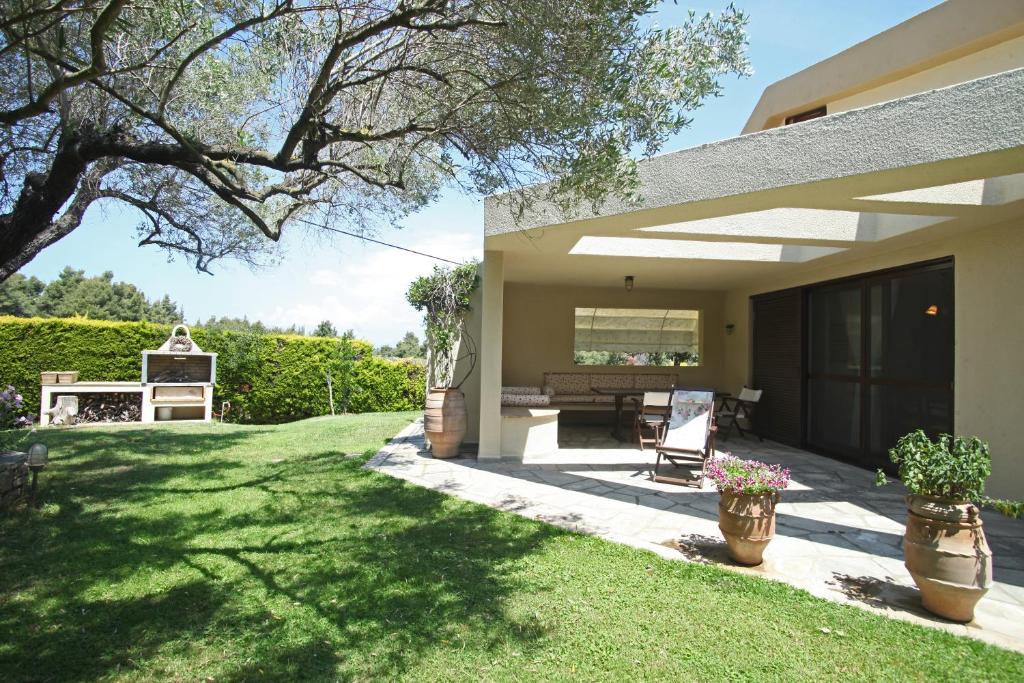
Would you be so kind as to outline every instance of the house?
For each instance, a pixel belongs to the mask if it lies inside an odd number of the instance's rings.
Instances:
[[[517,221],[501,196],[486,199],[482,285],[469,329],[481,346],[479,370],[465,387],[471,418],[467,440],[478,444],[479,458],[500,457],[502,424],[500,394],[502,385],[542,385],[545,372],[675,373],[679,384],[735,391],[746,384],[764,390],[757,425],[766,438],[875,468],[899,435],[915,429],[979,436],[991,444],[994,474],[988,487],[991,495],[1021,497],[1024,481],[1024,272],[1024,4],[1018,0],[951,0],[766,88],[740,136],[655,157],[640,163],[640,203],[610,200],[597,211],[564,216],[553,206],[538,204]],[[621,367],[577,364],[621,359],[658,364]],[[662,315],[658,334],[651,334],[652,311]]]

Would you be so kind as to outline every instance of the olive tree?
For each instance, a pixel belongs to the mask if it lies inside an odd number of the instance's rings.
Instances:
[[[418,277],[410,285],[406,293],[407,300],[415,309],[424,313],[427,365],[427,390],[438,387],[459,389],[475,367],[477,359],[477,344],[465,328],[466,317],[471,310],[471,299],[480,282],[478,262],[470,262],[451,268],[436,266],[431,275]],[[458,361],[466,359],[469,366],[462,378],[456,381],[455,372]]]
[[[447,185],[478,193],[510,191],[525,202],[524,186],[552,179],[546,200],[597,202],[609,195],[630,196],[636,185],[632,156],[654,154],[669,136],[688,123],[687,112],[720,91],[723,76],[746,72],[744,15],[730,6],[716,15],[690,15],[681,26],[658,29],[645,18],[657,0],[19,0],[0,2],[0,281],[78,227],[91,205],[116,201],[137,211],[140,242],[186,257],[202,272],[221,257],[259,264],[288,228],[326,226],[366,234],[427,204]]]

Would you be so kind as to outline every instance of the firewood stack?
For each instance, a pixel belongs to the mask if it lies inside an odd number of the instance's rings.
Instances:
[[[163,371],[152,373],[149,381],[155,383],[186,383],[192,381],[196,381],[191,377],[187,371],[169,369]]]
[[[141,420],[141,395],[124,393],[106,393],[102,394],[85,394],[81,396],[77,419],[78,423],[101,422],[132,422]]]

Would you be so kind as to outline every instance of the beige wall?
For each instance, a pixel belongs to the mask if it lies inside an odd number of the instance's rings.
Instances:
[[[827,112],[831,114],[884,102],[914,94],[959,83],[1010,70],[1024,67],[1024,36],[1022,36],[886,84],[827,103]]]
[[[622,372],[625,368],[615,367],[575,366],[573,360],[574,307],[616,307],[696,309],[702,312],[701,367],[678,367],[679,382],[692,386],[707,386],[723,389],[724,359],[723,345],[725,320],[723,316],[724,295],[720,292],[644,289],[639,286],[630,293],[622,288],[569,287],[506,283],[504,301],[502,384],[537,386],[543,383],[543,373],[549,371]],[[631,368],[637,372],[665,372],[664,368]]]
[[[1019,0],[947,0],[905,21],[767,87],[743,129],[747,133],[782,125],[786,116],[828,104],[829,113],[860,107],[1021,67],[1019,39],[1024,35],[1024,4]]]
[[[1018,221],[875,256],[826,269],[809,267],[787,277],[768,280],[725,294],[724,315],[737,324],[736,332],[725,340],[722,363],[725,386],[741,385],[750,379],[750,295],[772,291],[948,256],[955,257],[956,354],[954,428],[957,434],[978,436],[991,445],[994,472],[987,489],[992,496],[1021,498],[1024,493],[1024,430],[1019,415],[1024,406],[1024,233],[1024,224]]]

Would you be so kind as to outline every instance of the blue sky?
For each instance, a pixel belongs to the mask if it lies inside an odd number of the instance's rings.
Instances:
[[[153,247],[137,248],[134,238],[135,216],[112,206],[102,209],[93,206],[80,229],[42,253],[21,272],[50,280],[67,264],[93,275],[111,269],[117,278],[138,285],[150,298],[167,294],[183,305],[189,322],[213,316],[244,316],[280,326],[295,323],[311,328],[324,318],[377,344],[393,343],[407,330],[421,330],[419,315],[404,301],[404,292],[411,279],[432,269],[432,260],[345,237],[321,237],[294,231],[282,241],[279,264],[255,272],[237,264],[219,264],[213,276],[197,273],[183,260],[169,261],[165,253]],[[749,55],[755,73],[751,78],[726,81],[723,97],[710,101],[693,115],[693,126],[672,138],[662,151],[673,151],[737,135],[765,86],[906,19],[938,3],[933,0],[827,0],[774,1],[736,0],[735,4],[749,14]],[[377,238],[457,261],[482,254],[482,204],[480,198],[451,192],[429,208],[405,220],[401,226],[381,232]],[[723,4],[666,3],[654,19],[662,26],[678,25],[691,7],[699,12],[720,10]]]

